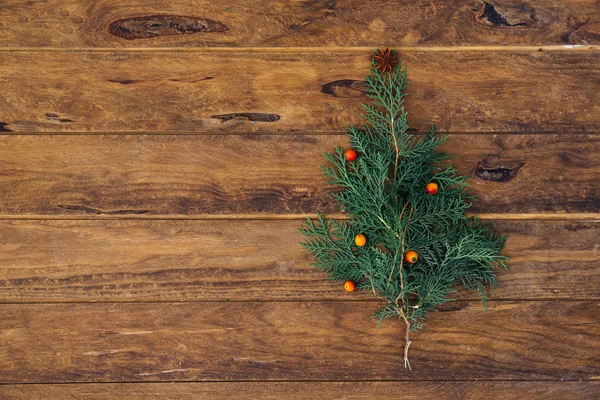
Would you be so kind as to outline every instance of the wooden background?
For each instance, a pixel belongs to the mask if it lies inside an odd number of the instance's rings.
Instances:
[[[197,399],[201,398],[442,399],[591,399],[600,397],[600,0],[409,0],[182,0],[2,0],[0,8],[0,399]],[[511,258],[511,272],[501,272],[486,314],[473,293],[460,292],[415,335],[411,351],[412,372],[402,367],[402,323],[390,319],[375,333],[375,321],[366,319],[378,305],[366,294],[349,294],[308,265],[310,260],[298,244],[300,220],[321,210],[339,216],[319,170],[323,152],[347,143],[342,128],[360,120],[360,103],[366,99],[358,83],[366,74],[374,47],[396,46],[412,81],[407,102],[411,126],[421,132],[432,123],[453,135],[444,148],[456,154],[459,170],[474,177],[469,181],[480,198],[472,210],[509,236],[505,254]]]

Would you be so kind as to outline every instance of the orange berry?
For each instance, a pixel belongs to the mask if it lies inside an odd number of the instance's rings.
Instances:
[[[409,250],[405,255],[405,261],[411,264],[413,264],[417,262],[419,257],[417,252],[413,250]]]
[[[355,283],[352,281],[346,281],[344,285],[344,288],[346,292],[353,292],[355,289]]]
[[[355,150],[351,149],[350,149],[346,151],[345,156],[347,161],[355,161],[357,158],[357,153]]]
[[[438,190],[438,186],[436,183],[432,182],[431,182],[426,185],[426,192],[431,195],[436,194]]]
[[[356,236],[354,241],[357,246],[361,247],[365,245],[367,240],[366,236],[364,234],[360,234]]]

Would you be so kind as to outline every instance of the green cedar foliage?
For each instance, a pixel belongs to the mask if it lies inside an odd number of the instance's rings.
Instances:
[[[386,305],[373,315],[380,320],[397,316],[406,324],[405,367],[411,367],[408,362],[409,332],[422,326],[424,320],[435,307],[450,300],[448,296],[455,291],[452,286],[457,283],[470,290],[478,291],[485,306],[485,285],[495,285],[495,267],[506,267],[507,258],[500,254],[506,238],[495,233],[475,216],[468,217],[464,214],[475,198],[467,184],[467,177],[458,175],[455,167],[448,160],[452,157],[436,149],[449,137],[436,134],[433,126],[427,134],[418,137],[408,133],[407,116],[403,103],[408,84],[406,68],[399,65],[382,74],[376,68],[373,60],[371,73],[365,80],[366,94],[372,99],[371,104],[365,104],[365,126],[351,126],[347,131],[351,147],[360,155],[353,163],[346,161],[344,151],[340,148],[325,156],[330,165],[321,168],[331,184],[338,186],[340,190],[333,194],[342,210],[348,214],[348,221],[339,221],[325,218],[319,214],[316,220],[308,219],[300,230],[308,239],[303,245],[315,258],[314,266],[330,274],[331,280],[356,282],[357,289],[371,292],[375,297],[385,300]],[[417,263],[410,264],[403,259],[408,250],[415,250],[419,256]],[[354,245],[355,236],[361,233],[368,238],[364,248]],[[428,182],[438,183],[439,191],[433,195],[427,194],[425,187]]]

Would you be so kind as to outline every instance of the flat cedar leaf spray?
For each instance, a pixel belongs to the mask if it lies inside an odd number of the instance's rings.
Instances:
[[[333,195],[342,210],[349,215],[345,221],[324,218],[320,213],[315,220],[308,219],[300,230],[308,239],[302,245],[315,259],[313,266],[330,274],[331,279],[345,282],[344,289],[349,293],[355,290],[369,291],[377,298],[385,301],[385,305],[374,313],[379,325],[386,318],[397,317],[406,325],[404,353],[405,368],[409,368],[410,331],[421,328],[430,311],[449,300],[448,295],[453,292],[453,285],[460,284],[466,289],[478,291],[485,306],[485,286],[495,286],[495,268],[507,268],[507,258],[501,255],[506,238],[494,232],[477,217],[464,215],[475,198],[468,187],[467,177],[458,174],[455,166],[448,162],[452,157],[436,149],[449,137],[436,134],[433,127],[421,138],[408,133],[407,116],[403,103],[408,84],[406,68],[399,64],[395,50],[376,50],[372,59],[371,74],[363,81],[370,103],[364,105],[364,126],[351,126],[347,130],[351,149],[336,148],[335,152],[324,154],[329,164],[321,168],[331,184],[340,188]]]

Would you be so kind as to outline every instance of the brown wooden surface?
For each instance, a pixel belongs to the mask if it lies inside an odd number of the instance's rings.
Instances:
[[[275,301],[371,300],[371,293],[346,294],[340,282],[333,282],[310,266],[311,260],[299,244],[304,239],[297,231],[301,221],[0,221],[0,302],[32,302],[101,301],[121,302],[146,301]],[[511,271],[498,271],[499,287],[489,293],[491,299],[538,300],[545,299],[578,300],[600,300],[600,256],[598,241],[599,221],[491,221],[495,229],[509,236],[504,254],[510,257]],[[463,300],[479,298],[474,292],[460,292],[452,296]]]
[[[171,51],[145,52],[47,52],[25,51],[3,53],[0,62],[0,83],[3,91],[0,100],[0,125],[4,131],[25,132],[219,132],[227,133],[266,132],[292,133],[341,132],[349,124],[362,122],[360,102],[366,100],[363,93],[346,80],[361,80],[368,72],[370,51],[269,51],[236,52],[232,51],[183,52]],[[443,132],[597,132],[600,115],[600,67],[600,52],[577,52],[571,52],[401,52],[401,57],[408,69],[412,85],[406,102],[411,126],[422,131],[434,123]]]
[[[0,399],[227,399],[234,398],[301,399],[591,399],[597,397],[600,372],[600,186],[600,4],[598,0],[451,0],[447,1],[339,0],[187,0],[172,2],[161,0],[7,0],[0,9]],[[485,313],[473,293],[460,292],[428,320],[425,329],[414,334],[410,354],[413,372],[402,368],[403,326],[399,320],[386,321],[378,332],[369,316],[379,305],[364,293],[348,294],[309,265],[310,259],[299,245],[301,217],[321,211],[342,219],[321,176],[322,153],[348,144],[342,130],[351,123],[361,123],[361,103],[367,100],[361,88],[373,47],[396,46],[412,80],[406,104],[412,129],[422,132],[432,124],[453,136],[443,149],[456,155],[456,164],[480,197],[472,209],[509,237],[505,251],[512,270],[499,272],[499,288],[491,292],[490,313]]]
[[[303,303],[295,302],[80,304],[1,305],[0,354],[0,382],[82,382],[204,380],[233,381],[288,380],[448,380],[478,379],[491,380],[532,379],[575,380],[596,378],[600,373],[600,323],[600,304],[596,302],[489,302],[490,311],[485,313],[480,303],[457,302],[449,305],[444,312],[435,313],[427,323],[433,328],[414,333],[411,354],[412,371],[402,368],[402,346],[397,345],[404,332],[401,320],[386,321],[376,333],[376,321],[366,319],[377,307],[377,302],[331,302]]]
[[[298,400],[315,399],[340,400],[346,399],[361,400],[386,400],[393,399],[420,400],[425,399],[448,400],[479,400],[488,398],[498,400],[583,400],[593,399],[600,389],[600,382],[491,382],[284,382],[270,382],[266,383],[250,382],[211,382],[195,383],[179,382],[139,384],[135,383],[109,384],[98,384],[22,385],[0,386],[0,397],[9,400],[36,400],[40,399],[67,400],[83,398],[90,400],[113,400],[116,392],[122,398],[130,400],[186,400],[265,399],[269,400],[282,399]]]
[[[262,46],[327,46],[436,45],[537,44],[598,44],[600,40],[600,9],[597,0],[537,1],[533,3],[521,0],[490,0],[485,2],[476,0],[428,1],[339,0],[335,1],[253,0],[249,1],[203,0],[189,0],[176,2],[129,0],[53,0],[40,2],[10,1],[0,9],[0,47],[89,47]],[[118,22],[128,18],[145,18],[137,25],[120,24],[121,29],[110,29]],[[215,30],[214,23],[227,27]]]
[[[339,212],[330,194],[332,187],[326,184],[319,167],[324,163],[323,152],[333,151],[336,145],[347,146],[346,136],[255,136],[233,135],[193,136],[136,135],[90,136],[80,135],[58,136],[0,136],[0,163],[6,173],[0,174],[0,216],[33,215],[93,217],[143,217],[180,215],[187,216],[246,214],[259,215],[314,214],[318,211],[332,213]],[[600,187],[597,183],[600,170],[600,135],[526,135],[506,134],[502,135],[454,135],[444,146],[444,150],[458,155],[455,161],[461,173],[474,176],[470,181],[474,191],[480,197],[471,210],[480,213],[598,213],[600,209]]]

